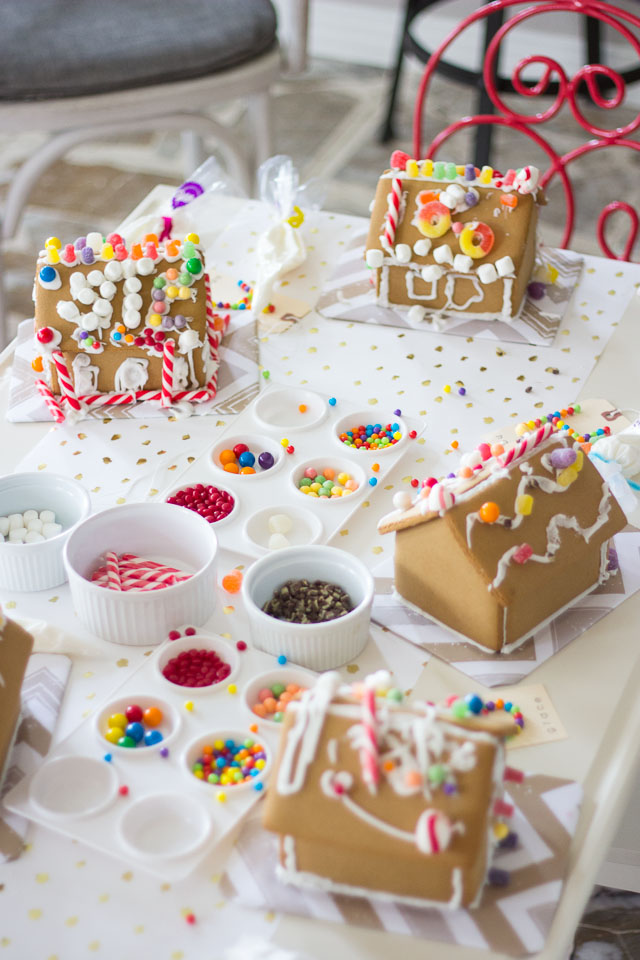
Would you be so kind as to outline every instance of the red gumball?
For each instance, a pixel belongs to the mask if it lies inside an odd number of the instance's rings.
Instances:
[[[233,452],[237,460],[242,453],[249,451],[249,447],[246,444],[240,443],[233,446]]]
[[[39,329],[36,335],[39,342],[44,344],[48,343],[52,341],[54,336],[53,330],[49,327],[46,326]]]
[[[128,706],[125,710],[125,714],[129,723],[137,722],[141,722],[143,718],[143,712],[139,705],[134,704]]]

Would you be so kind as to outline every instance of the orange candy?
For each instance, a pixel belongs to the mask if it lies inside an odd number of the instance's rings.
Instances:
[[[322,476],[326,477],[325,479],[333,481],[335,478],[335,470],[327,466],[322,472]]]
[[[152,706],[144,710],[143,717],[144,723],[151,728],[157,727],[162,723],[163,717],[162,711],[158,707]]]
[[[405,774],[405,779],[406,785],[411,787],[418,786],[422,786],[422,778],[420,773],[416,770],[410,770]]]
[[[266,717],[267,711],[263,703],[257,703],[252,707],[252,711],[258,716],[262,718]]]
[[[173,281],[178,278],[179,274],[178,270],[174,268],[168,268],[166,271],[166,276],[169,281]]]
[[[277,702],[274,697],[268,697],[263,701],[263,705],[266,711],[270,713],[275,713],[277,710]]]
[[[131,248],[131,259],[137,260],[142,258],[142,248],[140,243],[134,243]]]
[[[501,456],[504,452],[504,447],[501,443],[496,443],[491,446],[491,452],[492,456]]]
[[[385,761],[383,765],[384,770],[388,772],[392,771],[394,769],[395,765],[392,761]]]
[[[215,315],[213,324],[214,330],[219,331],[224,329],[225,322],[223,318],[217,315]]]
[[[457,449],[459,445],[459,443],[457,440],[453,440],[452,442],[451,440],[451,446],[453,449]]]
[[[154,233],[149,233],[144,236],[143,240],[144,244],[151,243],[156,245],[159,243],[158,236]]]
[[[234,462],[229,462],[224,464],[224,470],[231,473],[238,474],[240,471],[238,464]]]
[[[469,478],[473,475],[473,471],[470,467],[466,466],[459,469],[458,475],[463,478]]]
[[[300,689],[299,685],[293,683],[286,685],[286,692],[293,695],[297,693],[301,690]]]
[[[32,367],[35,372],[43,372],[43,361],[41,356],[37,356],[31,363]]]
[[[378,463],[374,463],[371,467],[372,471],[376,473],[379,472],[380,468],[380,466]]]
[[[298,408],[300,413],[302,413],[306,412],[307,408],[306,404],[300,404]]]
[[[254,468],[249,466],[245,466],[240,469],[240,473],[243,474],[255,474],[256,472]]]
[[[224,590],[232,594],[240,592],[243,577],[241,571],[234,569],[230,573],[225,575],[222,579],[221,584]]]
[[[236,458],[233,450],[226,449],[221,452],[219,459],[222,465],[229,463],[236,463]]]
[[[479,518],[485,523],[494,523],[500,515],[500,510],[498,506],[495,502],[485,502],[480,508],[478,512]]]

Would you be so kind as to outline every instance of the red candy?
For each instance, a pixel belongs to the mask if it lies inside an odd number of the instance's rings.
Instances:
[[[239,443],[233,447],[233,452],[237,460],[243,452],[249,451],[249,447],[243,443]]]
[[[128,705],[125,711],[126,718],[130,722],[128,723],[141,722],[143,718],[143,712],[139,705]]]
[[[233,509],[235,501],[231,494],[214,486],[199,483],[194,486],[185,488],[168,498],[167,502],[185,507],[199,514],[210,523],[214,523],[225,518]]]
[[[51,328],[46,326],[38,329],[36,336],[39,342],[45,344],[51,342],[53,339],[54,334]]]
[[[410,158],[408,154],[399,150],[394,150],[391,156],[390,163],[391,168],[395,170],[405,170],[407,162]]]
[[[172,658],[163,669],[162,674],[168,681],[177,685],[189,687],[206,687],[225,680],[231,672],[231,667],[214,651],[194,648],[183,652],[176,657]]]

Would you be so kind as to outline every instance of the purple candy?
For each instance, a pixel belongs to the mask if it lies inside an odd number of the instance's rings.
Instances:
[[[160,289],[152,289],[152,299],[158,301],[165,301],[165,294],[164,290]]]
[[[163,330],[171,330],[173,326],[173,318],[168,315],[163,315],[161,325]]]
[[[507,836],[500,840],[498,846],[502,849],[514,849],[518,844],[518,834],[512,831],[510,831]]]
[[[80,237],[75,240],[74,246],[76,250],[82,250],[86,245],[86,237]]]
[[[553,450],[550,457],[552,466],[556,469],[563,469],[572,465],[576,460],[577,456],[576,451],[571,448],[561,448]]]
[[[488,873],[488,882],[493,886],[498,886],[503,887],[508,885],[510,881],[510,876],[509,872],[492,866]]]
[[[401,412],[402,413],[400,409],[397,409],[393,411],[394,416],[401,416]]]
[[[275,461],[273,456],[269,451],[265,451],[259,454],[258,461],[259,464],[262,469],[269,469],[273,466]]]
[[[176,329],[181,329],[185,327],[187,322],[186,318],[183,315],[179,314],[173,318]]]
[[[452,472],[447,475],[447,478],[453,478],[457,475],[456,474]]]
[[[454,795],[457,791],[455,784],[451,783],[445,783],[443,786],[443,792],[447,795]]]
[[[535,300],[539,300],[543,298],[546,290],[546,286],[543,282],[535,281],[528,285],[527,290],[529,297]]]
[[[89,335],[90,334],[86,331],[81,331],[80,334],[80,339],[87,339]]]
[[[162,747],[159,752],[160,756],[166,759],[169,755],[169,749],[166,747]]]
[[[465,194],[465,203],[467,207],[472,207],[476,205],[478,201],[478,199],[475,193],[470,191]]]
[[[470,163],[465,165],[465,180],[472,181],[476,179],[476,173],[475,166]]]
[[[83,262],[88,265],[93,264],[95,259],[93,251],[91,247],[86,246],[81,249],[81,258]]]
[[[462,396],[466,395],[466,390],[463,386],[458,389],[458,393],[461,397]]]

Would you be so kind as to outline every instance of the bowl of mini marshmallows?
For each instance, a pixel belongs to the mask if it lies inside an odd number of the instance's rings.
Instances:
[[[14,474],[0,478],[0,587],[7,590],[34,591],[49,589],[65,582],[67,578],[62,558],[63,548],[72,529],[90,514],[91,504],[88,492],[80,483],[60,475],[43,472]]]

